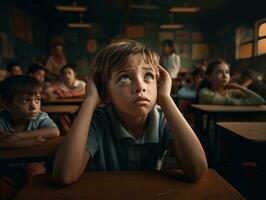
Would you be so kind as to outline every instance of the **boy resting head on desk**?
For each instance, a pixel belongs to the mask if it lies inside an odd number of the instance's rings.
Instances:
[[[79,176],[83,173],[87,164],[90,169],[103,171],[108,170],[155,170],[160,168],[160,162],[167,149],[172,145],[177,160],[185,174],[193,180],[201,178],[207,170],[207,164],[205,155],[201,145],[195,134],[176,106],[170,95],[171,87],[171,79],[167,71],[159,65],[159,56],[154,51],[140,43],[135,41],[126,41],[112,44],[101,50],[96,57],[93,66],[92,73],[86,85],[86,95],[79,112],[69,132],[65,138],[56,155],[53,172],[55,180],[61,184],[69,184],[77,180]],[[96,107],[101,103],[105,103],[104,107]],[[155,104],[159,103],[160,107]]]

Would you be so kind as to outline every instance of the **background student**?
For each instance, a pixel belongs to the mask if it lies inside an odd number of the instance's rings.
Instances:
[[[41,112],[40,108],[41,104],[41,89],[38,83],[34,78],[22,75],[20,76],[11,76],[5,79],[2,86],[3,88],[1,97],[5,105],[5,110],[0,112],[0,149],[17,148],[26,147],[39,144],[46,140],[46,138],[50,138],[59,136],[59,131],[57,127],[49,117],[47,113]],[[18,189],[28,180],[33,176],[40,173],[45,173],[45,167],[40,163],[20,164],[12,165],[7,163],[0,166],[0,184],[1,188],[0,193],[0,199],[8,199],[13,196]]]
[[[49,87],[45,90],[46,95],[51,98],[51,97],[56,98],[60,98],[79,97],[83,97],[85,93],[85,87],[86,83],[84,81],[77,79],[77,73],[76,66],[72,64],[67,64],[62,68],[60,72],[61,76],[61,81]]]
[[[164,40],[161,45],[162,53],[160,63],[169,73],[171,78],[173,79],[177,78],[178,73],[180,69],[181,62],[180,60],[180,56],[176,53],[175,46],[174,42],[173,41],[168,39],[169,40]]]
[[[210,62],[208,66],[206,71],[205,78],[200,86],[198,96],[198,100],[200,104],[212,104],[235,105],[260,105],[265,103],[263,98],[259,95],[245,87],[241,86],[237,84],[230,83],[230,70],[228,65],[225,61],[221,60],[216,60],[211,62]]]
[[[9,76],[11,76],[22,75],[23,73],[22,69],[19,63],[15,61],[9,61],[7,64],[6,68],[9,74]]]
[[[205,155],[201,145],[195,134],[176,106],[170,95],[171,87],[171,79],[166,70],[159,66],[159,56],[150,49],[137,42],[131,41],[126,41],[112,44],[103,49],[96,57],[94,62],[92,76],[88,81],[86,87],[86,96],[78,114],[72,126],[63,143],[60,147],[56,155],[53,172],[55,180],[62,184],[69,184],[76,180],[83,172],[87,164],[91,170],[149,170],[160,169],[160,161],[170,146],[172,146],[177,160],[185,174],[193,180],[201,178],[207,170],[207,164]],[[103,108],[96,108],[102,102],[107,103]],[[156,106],[157,101],[161,107]]]

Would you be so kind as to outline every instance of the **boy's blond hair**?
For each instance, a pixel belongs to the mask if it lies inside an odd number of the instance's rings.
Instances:
[[[131,65],[131,56],[139,54],[143,57],[145,63],[150,64],[155,70],[158,75],[159,54],[142,44],[136,41],[132,41],[128,41],[118,42],[109,45],[100,51],[97,55],[94,61],[92,66],[92,70],[89,77],[94,77],[95,82],[100,96],[103,101],[106,102],[108,84],[111,78],[112,73],[124,67]]]

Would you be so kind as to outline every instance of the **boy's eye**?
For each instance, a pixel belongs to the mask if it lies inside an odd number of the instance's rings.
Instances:
[[[144,80],[154,80],[155,76],[153,73],[149,72],[147,72],[144,77]]]
[[[26,99],[21,99],[21,103],[25,104],[29,102],[29,99],[24,98]]]
[[[131,81],[131,80],[130,76],[125,74],[125,75],[120,76],[118,79],[119,82],[126,82]]]
[[[41,100],[41,98],[37,98],[33,101],[35,101],[35,103],[39,103]]]

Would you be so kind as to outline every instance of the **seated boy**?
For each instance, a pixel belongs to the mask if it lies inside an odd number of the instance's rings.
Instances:
[[[149,48],[135,41],[126,41],[124,42],[114,43],[101,50],[96,57],[92,69],[92,74],[86,85],[86,94],[83,103],[75,120],[63,143],[57,152],[53,171],[55,180],[64,185],[76,181],[85,169],[87,164],[90,169],[103,171],[112,170],[157,170],[161,169],[161,162],[168,148],[172,146],[178,162],[186,176],[194,180],[202,178],[207,170],[207,163],[205,155],[201,145],[195,134],[176,106],[170,95],[171,87],[171,79],[168,72],[159,65],[159,56]],[[102,102],[106,103],[105,107],[96,107]],[[158,103],[160,107],[156,105]]]
[[[49,117],[48,114],[40,111],[41,103],[41,87],[35,79],[27,76],[22,75],[20,76],[11,76],[5,79],[2,86],[1,97],[5,105],[5,109],[0,112],[0,149],[26,147],[42,143],[45,139],[59,136],[59,131],[57,127]],[[11,165],[7,163],[5,166],[1,166],[0,175],[0,186],[4,185],[15,186],[14,191],[10,190],[11,194],[1,194],[2,188],[0,191],[0,200],[3,196],[8,197],[13,195],[15,190],[23,183],[22,179],[26,180],[36,174],[46,172],[44,167],[41,163],[21,164]],[[24,177],[20,172],[26,173],[28,177]]]
[[[45,89],[45,95],[49,98],[67,98],[84,97],[85,91],[85,87],[86,83],[84,81],[77,79],[77,73],[76,66],[72,64],[66,64],[60,71],[61,81]]]

